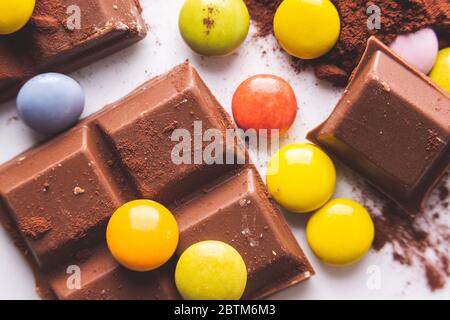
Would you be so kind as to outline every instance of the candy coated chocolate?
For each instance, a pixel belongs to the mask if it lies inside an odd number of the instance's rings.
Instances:
[[[425,28],[413,33],[398,35],[394,41],[390,46],[391,49],[407,62],[425,74],[429,73],[435,63],[439,48],[438,39],[435,32],[430,28]]]
[[[65,75],[56,73],[46,73],[34,77],[27,82],[21,89],[17,98],[17,107],[18,113],[22,120],[29,126],[40,133],[47,134],[54,134],[60,132],[69,128],[77,122],[84,108],[85,102],[85,97],[84,92],[80,85],[73,79]]]

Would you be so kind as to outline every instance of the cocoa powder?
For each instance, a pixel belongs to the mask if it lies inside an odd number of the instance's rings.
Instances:
[[[450,31],[450,1],[446,0],[390,0],[376,1],[354,0],[331,0],[335,5],[341,17],[341,32],[339,40],[335,47],[327,54],[321,58],[307,63],[314,65],[316,74],[319,78],[327,80],[339,86],[345,86],[353,70],[358,63],[364,51],[367,40],[371,35],[375,35],[389,45],[397,35],[416,31],[424,27],[431,26],[438,34],[442,46],[448,46]],[[250,12],[251,17],[258,30],[256,36],[264,37],[273,33],[273,16],[282,0],[245,0]],[[377,5],[381,10],[381,28],[372,30],[367,27],[367,22],[369,15],[366,10],[371,5]],[[302,64],[297,63],[294,58],[293,67],[299,72],[302,68]]]
[[[357,178],[353,177],[361,195],[357,200],[365,206],[372,215],[375,226],[375,239],[373,245],[374,251],[379,251],[387,247],[391,247],[393,260],[405,266],[422,268],[425,279],[429,287],[433,291],[444,287],[450,274],[450,228],[444,219],[448,218],[448,211],[449,192],[447,184],[450,175],[447,174],[431,196],[427,208],[422,212],[415,215],[409,215],[400,209]]]
[[[46,218],[37,216],[35,217],[31,217],[26,220],[20,221],[19,220],[19,224],[24,235],[30,238],[35,240],[39,238],[52,229],[52,226],[50,222]]]

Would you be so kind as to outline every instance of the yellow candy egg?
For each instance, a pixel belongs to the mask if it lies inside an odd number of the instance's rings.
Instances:
[[[448,47],[439,51],[435,64],[429,76],[435,82],[450,94],[450,47]]]
[[[319,148],[311,144],[305,143],[294,143],[281,148],[273,157],[269,163],[266,177],[268,189],[273,198],[282,206],[291,211],[299,213],[304,213],[313,211],[321,207],[330,199],[334,192],[336,181],[336,173],[334,165],[331,159]]]
[[[308,243],[315,254],[322,260],[327,263],[334,265],[346,265],[355,262],[364,256],[371,246],[374,239],[374,224],[369,214],[364,207],[354,201],[346,199],[334,199],[328,203],[314,214],[308,222],[306,231]]]
[[[179,237],[179,232],[177,223],[171,212],[164,206],[154,201],[146,200],[136,200],[127,203],[115,211],[110,220],[107,227],[106,237],[108,246],[111,253],[118,262],[127,268],[136,271],[148,271],[156,269],[167,262],[172,256],[177,248]]]
[[[298,58],[305,59],[315,59],[325,54],[333,48],[339,38],[340,30],[340,18],[336,8],[329,0],[284,0],[277,10],[274,19],[274,33],[280,44],[288,53]]]
[[[0,0],[0,34],[3,35],[11,34],[21,29],[30,19],[35,7],[35,0]]]

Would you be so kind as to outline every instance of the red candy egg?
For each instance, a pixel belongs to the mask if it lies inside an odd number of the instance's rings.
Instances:
[[[284,134],[291,126],[296,118],[297,110],[297,103],[295,94],[289,83],[285,80],[279,77],[272,75],[256,75],[244,81],[237,89],[233,97],[232,104],[232,109],[235,120],[239,127],[245,130],[250,129],[268,129],[270,134],[270,129],[276,129],[280,130],[280,134]]]

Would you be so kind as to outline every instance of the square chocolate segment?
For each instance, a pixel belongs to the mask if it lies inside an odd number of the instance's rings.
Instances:
[[[222,111],[218,103],[192,68],[181,66],[176,68],[172,75],[158,80],[150,87],[138,89],[139,94],[127,98],[119,104],[126,103],[127,108],[114,108],[109,112],[101,116],[96,122],[98,126],[113,146],[141,196],[147,198],[165,202],[170,202],[199,187],[203,184],[235,168],[235,164],[209,164],[204,161],[202,152],[197,162],[194,155],[196,146],[194,140],[198,134],[202,134],[209,129],[215,129],[224,137],[227,129],[233,128],[231,121]],[[172,153],[176,145],[180,144],[181,140],[171,138],[173,132],[178,129],[182,130],[188,135],[191,152],[188,156],[187,163],[176,163],[172,158]],[[200,149],[208,145],[199,136]]]
[[[431,80],[408,65],[392,52],[377,39],[373,37],[368,40],[368,47],[345,93],[328,119],[308,134],[308,138],[360,174],[372,184],[409,212],[416,212],[423,208],[427,195],[449,167],[450,159],[450,100],[448,94],[436,85]]]
[[[47,145],[11,163],[0,172],[0,199],[11,213],[11,217],[26,241],[41,268],[47,269],[76,254],[76,249],[82,241],[86,241],[90,238],[103,239],[102,233],[107,220],[115,209],[121,205],[122,201],[116,189],[109,180],[108,175],[96,153],[95,141],[87,127],[81,126],[62,139],[57,139],[53,144]]]

